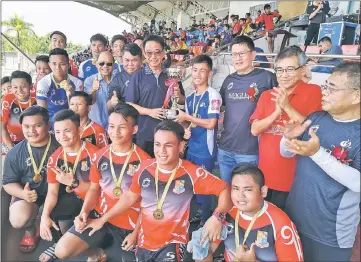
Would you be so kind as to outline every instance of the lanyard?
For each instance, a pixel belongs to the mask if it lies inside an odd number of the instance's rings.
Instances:
[[[72,170],[69,170],[68,166],[66,153],[64,149],[64,164],[66,168],[66,172],[68,172],[72,171],[73,175],[75,175],[76,170],[80,157],[82,150],[83,145],[82,144],[78,152],[77,153],[77,154]]]
[[[204,95],[208,89],[208,87],[202,94],[196,106],[195,107],[196,96],[196,92],[194,93],[193,102],[193,116],[196,117],[197,115],[200,103]]]
[[[126,159],[123,165],[118,179],[117,178],[114,169],[112,155],[112,150],[110,147],[109,153],[109,157],[111,173],[113,177],[113,180],[115,184],[115,187],[118,188],[120,187],[124,173],[130,159],[130,158],[134,151],[134,144],[132,144],[131,150],[130,150]]]
[[[16,99],[18,103],[18,105],[22,114],[23,111],[23,107],[22,109],[20,101]],[[31,107],[31,96],[29,99],[28,107]],[[26,107],[25,109],[27,109]]]
[[[256,220],[260,214],[262,210],[261,208],[255,215],[254,215],[249,225],[246,230],[245,234],[244,235],[244,239],[242,245],[244,245],[245,244],[249,234]],[[239,224],[238,226],[239,220],[239,211],[237,211],[237,213],[235,221],[235,237],[236,249],[238,249],[240,245],[239,240]]]
[[[158,190],[159,192],[158,185],[158,179],[159,171],[158,164],[156,169],[155,176],[155,184],[156,188],[157,206],[157,210],[162,210],[162,207],[167,193],[169,189],[170,185],[174,178],[176,174],[178,169],[178,164],[177,166],[172,172],[171,176],[169,178],[167,183],[165,187],[162,195],[160,201],[159,199],[159,195]]]
[[[88,126],[90,126],[91,121],[92,122],[89,118],[88,120],[82,128],[82,130],[80,134],[80,138],[82,138],[83,135]]]
[[[50,148],[51,142],[51,136],[49,136],[49,140],[42,158],[40,162],[39,167],[37,167],[35,160],[33,156],[31,147],[28,141],[27,145],[27,149],[30,156],[31,161],[33,168],[35,176],[39,175],[44,165],[46,157]]]

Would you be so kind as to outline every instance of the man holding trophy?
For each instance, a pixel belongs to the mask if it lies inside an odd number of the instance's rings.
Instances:
[[[162,62],[165,57],[165,43],[162,37],[155,35],[149,35],[143,42],[143,51],[148,63],[134,74],[131,79],[128,87],[124,93],[125,100],[136,108],[140,114],[139,121],[139,130],[136,136],[136,144],[154,158],[153,145],[154,137],[154,129],[161,120],[166,118],[175,119],[176,113],[176,104],[184,104],[185,98],[183,89],[178,82],[181,70],[172,68],[173,69],[162,70]]]

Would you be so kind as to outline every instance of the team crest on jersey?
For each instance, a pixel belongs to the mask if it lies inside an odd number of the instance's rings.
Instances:
[[[88,165],[88,162],[85,160],[86,161],[82,161],[81,164],[81,171],[84,171],[85,172],[89,170],[90,169]]]
[[[3,101],[2,104],[2,109],[7,110],[9,109],[9,105],[10,106],[8,101]]]
[[[317,133],[318,130],[320,126],[318,125],[313,125],[309,128],[315,133]]]
[[[149,187],[151,182],[150,179],[151,178],[145,178],[142,182],[142,187],[144,188],[148,188]]]
[[[108,169],[108,165],[109,166],[107,162],[105,162],[100,165],[100,169],[102,172]]]
[[[183,180],[176,180],[175,183],[175,187],[174,185],[173,192],[176,194],[180,194],[184,192],[185,192],[185,181]]]
[[[268,232],[262,231],[257,231],[257,238],[255,242],[256,245],[260,248],[265,248],[269,247],[269,244],[267,240]]]
[[[89,66],[87,66],[85,70],[88,71],[90,71],[91,67]]]
[[[200,105],[200,107],[206,107],[206,103],[204,102],[203,101]]]
[[[128,166],[127,175],[132,176],[134,175],[138,167],[137,165],[129,164]]]
[[[30,156],[29,158],[25,159],[27,160],[25,161],[27,166],[31,166],[32,165]]]
[[[232,82],[228,84],[227,89],[229,90],[233,88],[234,83]]]

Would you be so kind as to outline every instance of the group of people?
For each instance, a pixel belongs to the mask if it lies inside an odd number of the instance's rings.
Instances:
[[[220,89],[208,85],[212,73],[212,59],[206,55],[195,56],[191,70],[193,91],[187,98],[180,82],[169,76],[163,65],[166,55],[164,37],[149,35],[136,43],[129,43],[119,34],[111,39],[112,54],[106,50],[106,39],[98,33],[90,38],[90,47],[92,58],[82,62],[76,76],[66,50],[66,36],[56,30],[51,36],[52,49],[46,59],[36,61],[37,81],[33,86],[31,75],[21,71],[14,71],[9,78],[8,94],[2,98],[2,123],[3,141],[10,149],[5,158],[3,174],[3,188],[12,198],[9,210],[9,219],[12,227],[26,230],[19,247],[22,252],[32,252],[41,238],[55,243],[41,254],[39,261],[69,259],[82,255],[88,256],[91,261],[106,261],[113,251],[119,261],[180,261],[184,259],[186,245],[195,260],[208,261],[223,240],[225,261],[349,261],[359,220],[360,186],[360,63],[342,63],[336,67],[323,87],[304,82],[307,57],[299,47],[293,46],[284,49],[276,56],[274,72],[254,67],[256,49],[252,39],[244,35],[234,37],[231,44],[232,65],[237,70],[225,79]],[[199,228],[189,236],[191,203],[199,204],[201,212]],[[175,119],[167,119],[167,111],[178,105],[184,105],[184,111],[178,108]],[[220,141],[216,144],[218,121],[222,113],[224,120]],[[212,174],[216,160],[220,169],[220,178]],[[218,205],[213,209],[212,195],[218,196]]]

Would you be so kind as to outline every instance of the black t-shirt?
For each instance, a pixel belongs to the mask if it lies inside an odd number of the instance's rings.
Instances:
[[[310,23],[313,24],[320,24],[325,22],[326,20],[326,16],[330,9],[328,2],[327,1],[323,4],[323,8],[321,8],[315,16],[311,19],[310,18]],[[308,5],[306,13],[309,14],[313,13],[318,7],[313,5],[309,6]]]
[[[60,145],[56,140],[54,136],[52,136],[51,144],[45,160],[43,168],[41,170],[42,181],[40,183],[36,183],[33,181],[34,171],[31,161],[30,156],[27,149],[27,142],[28,141],[24,140],[11,149],[6,156],[4,163],[4,169],[2,181],[3,185],[14,183],[20,183],[23,187],[28,181],[31,189],[35,189],[38,195],[42,195],[45,196],[47,192],[47,167],[48,159],[52,154]],[[33,156],[38,167],[46,149],[47,145],[40,147],[31,147]]]

